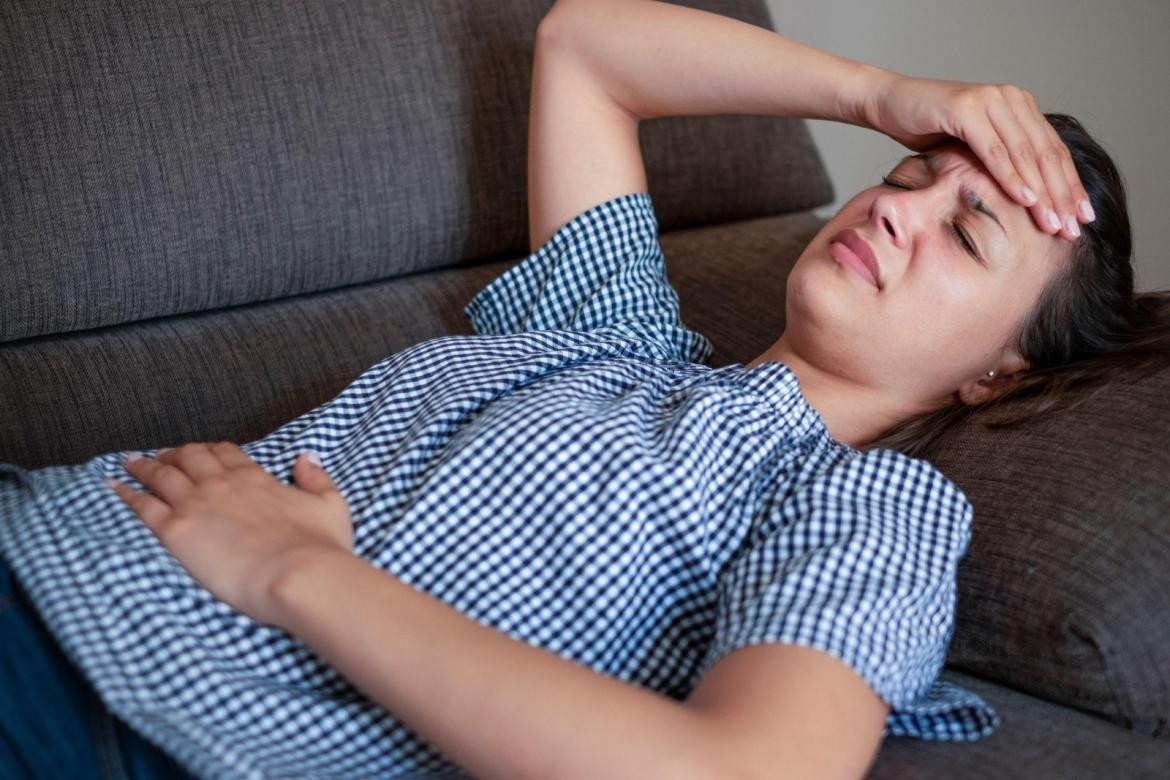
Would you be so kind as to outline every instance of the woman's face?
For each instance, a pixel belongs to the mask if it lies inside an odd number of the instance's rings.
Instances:
[[[885,184],[879,182],[855,196],[821,229],[799,258],[787,280],[786,329],[782,339],[804,358],[837,375],[929,409],[951,402],[955,392],[983,377],[990,368],[1002,376],[1027,367],[1006,341],[1070,251],[1071,243],[1038,230],[1027,210],[1009,198],[965,144],[953,142],[922,155],[909,156],[892,169]],[[877,262],[880,288],[851,268],[857,257],[840,242],[843,232],[852,230]],[[972,403],[964,389],[959,398]]]

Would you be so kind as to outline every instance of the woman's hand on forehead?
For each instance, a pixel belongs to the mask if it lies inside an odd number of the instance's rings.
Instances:
[[[1041,112],[1030,92],[1010,84],[984,84],[910,77],[890,73],[875,93],[867,113],[870,126],[916,151],[924,151],[957,139],[965,142],[1007,194],[1029,210],[1039,229],[1050,235],[1061,235],[1071,240],[1080,236],[1080,225],[1096,218],[1067,147]]]

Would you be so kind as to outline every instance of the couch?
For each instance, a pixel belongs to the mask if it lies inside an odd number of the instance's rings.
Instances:
[[[443,335],[472,333],[462,310],[474,293],[527,254],[525,167],[528,93],[535,28],[551,0],[309,3],[287,2],[29,2],[0,7],[0,392],[0,461],[28,467],[81,462],[101,452],[216,440],[251,441],[336,395],[369,365],[409,345]],[[887,738],[869,775],[874,778],[1107,778],[1170,777],[1170,371],[1159,371],[1042,420],[1002,430],[969,425],[934,460],[976,507],[972,542],[960,569],[956,627],[942,676],[983,696],[1003,718],[996,734],[971,744]],[[639,130],[671,281],[680,294],[683,319],[715,344],[712,366],[749,362],[783,331],[785,276],[823,220],[811,211],[832,201],[833,189],[803,121],[771,117],[707,116],[646,120]],[[762,0],[705,0],[696,6],[771,28]]]

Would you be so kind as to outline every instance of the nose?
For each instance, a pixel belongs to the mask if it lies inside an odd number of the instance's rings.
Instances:
[[[896,248],[905,249],[908,238],[904,221],[905,215],[902,202],[904,193],[909,195],[911,191],[900,190],[892,192],[884,192],[875,197],[871,204],[869,217],[879,235],[884,233]]]
[[[869,217],[874,226],[875,236],[886,235],[894,246],[903,251],[911,246],[914,236],[921,228],[924,221],[942,205],[938,198],[946,196],[940,186],[923,186],[908,190],[903,189],[887,190],[879,193],[871,203]]]

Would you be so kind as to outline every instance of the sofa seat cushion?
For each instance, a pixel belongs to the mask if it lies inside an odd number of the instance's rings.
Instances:
[[[898,737],[886,738],[866,780],[986,780],[990,778],[1059,778],[1063,780],[1090,780],[1165,777],[1166,766],[1170,766],[1170,743],[1130,732],[1100,717],[1041,699],[1004,685],[948,668],[940,677],[978,694],[1002,716],[1002,725],[993,735],[975,742],[931,742]]]

